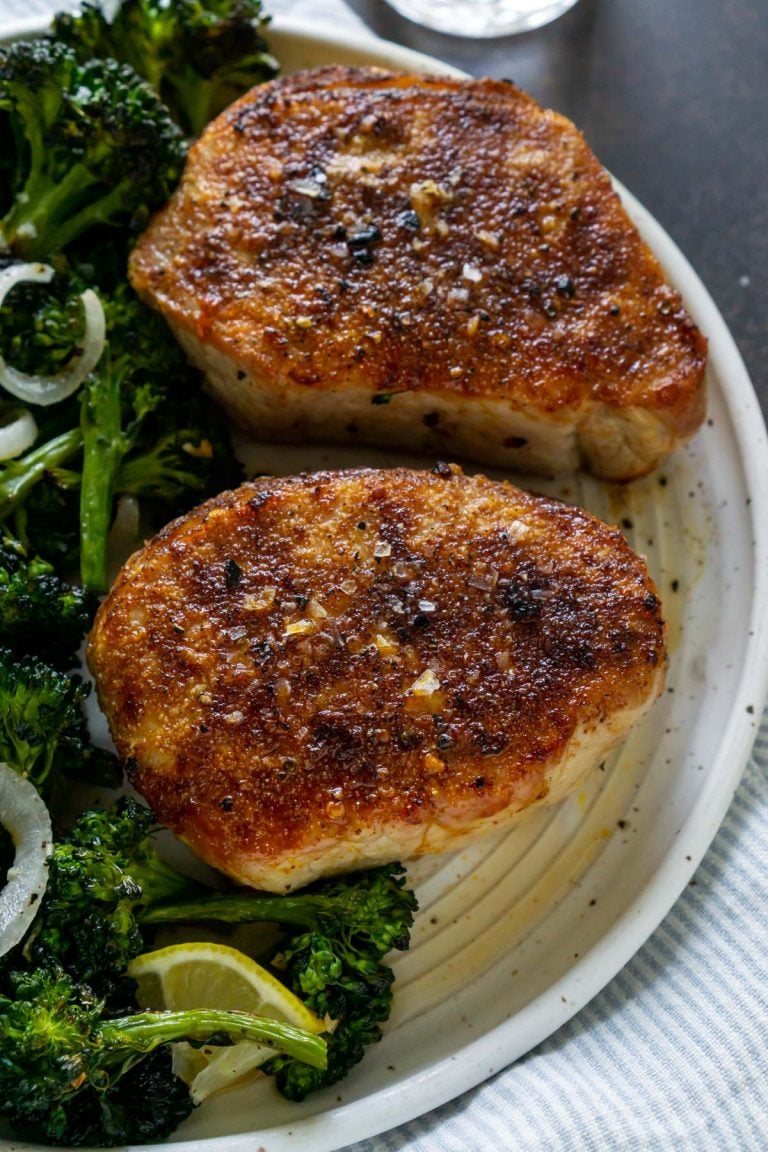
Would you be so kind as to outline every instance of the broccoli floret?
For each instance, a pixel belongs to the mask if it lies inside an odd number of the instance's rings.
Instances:
[[[347,944],[340,935],[327,936],[313,931],[294,938],[273,957],[273,965],[280,979],[318,1015],[339,1022],[328,1038],[328,1063],[325,1069],[316,1069],[286,1056],[276,1056],[263,1067],[264,1072],[275,1075],[278,1088],[287,1099],[301,1101],[311,1092],[328,1086],[344,1078],[354,1066],[362,1060],[367,1046],[380,1040],[382,1036],[381,1026],[389,1017],[392,1005],[394,974],[374,952],[367,952]]]
[[[19,542],[9,538],[0,541],[0,645],[13,651],[15,656],[39,655],[56,668],[72,668],[82,638],[90,626],[97,605],[95,598],[79,586],[66,583],[55,574],[53,566],[41,557],[27,554]]]
[[[95,58],[117,58],[112,41],[110,22],[100,3],[84,0],[77,12],[60,12],[54,16],[52,34],[55,41],[62,43],[73,49],[82,62]]]
[[[105,591],[107,580],[107,546],[115,499],[122,494],[140,496],[145,521],[157,527],[204,497],[242,482],[242,471],[234,456],[224,415],[202,396],[199,375],[191,368],[162,317],[145,306],[123,280],[112,293],[99,295],[105,316],[106,343],[98,363],[75,395],[40,412],[37,441],[25,455],[0,465],[0,516],[18,540],[61,567],[80,567],[81,581],[92,591]],[[6,306],[10,311],[4,352],[21,370],[46,376],[56,372],[79,348],[72,340],[81,337],[83,283],[77,273],[61,270],[47,286],[18,285]]]
[[[80,64],[75,53],[62,44],[47,40],[21,41],[0,51],[0,139],[11,135],[14,141],[12,187],[13,203],[0,222],[0,246],[27,260],[45,258],[66,247],[95,224],[106,224],[132,229],[142,227],[151,211],[167,199],[180,174],[186,151],[181,133],[154,92],[131,68],[108,59],[90,59]]]
[[[222,416],[211,412],[194,393],[199,383],[161,316],[147,309],[126,285],[104,301],[108,341],[102,358],[82,388],[81,425],[84,446],[80,510],[81,544],[81,578],[86,587],[102,592],[106,586],[107,538],[115,495],[130,493],[145,496],[150,518],[166,519],[169,508],[175,511],[226,485],[239,482],[241,475],[228,441]],[[191,415],[197,423],[190,426],[186,421]]]
[[[268,21],[263,15],[260,0],[122,0],[110,23],[99,4],[85,3],[79,15],[62,14],[55,19],[54,35],[74,49],[82,60],[95,56],[111,56],[130,65],[152,84],[179,124],[191,135],[198,135],[209,121],[247,90],[275,76],[278,64],[270,54],[263,34]]]
[[[50,283],[44,285],[28,282],[15,285],[5,299],[0,309],[0,353],[5,361],[21,372],[48,377],[53,376],[68,364],[81,350],[85,327],[83,308],[79,289],[63,270],[58,270]],[[0,257],[0,271],[14,262],[9,259]]]
[[[116,491],[137,496],[153,522],[161,524],[186,511],[194,501],[237,485],[242,481],[242,470],[234,456],[228,426],[221,411],[200,395],[160,408],[146,423],[144,434],[139,436],[132,454],[121,465],[116,481]]]
[[[117,761],[111,754],[91,746],[82,706],[90,691],[90,685],[84,684],[80,677],[63,674],[35,657],[24,657],[17,660],[6,650],[0,650],[0,759],[31,780],[45,800],[49,799],[62,774],[74,779],[86,779],[112,786],[116,784]]]
[[[278,896],[247,890],[217,894],[177,873],[158,857],[148,838],[152,818],[147,808],[126,797],[112,811],[84,813],[52,853],[48,886],[32,937],[24,949],[37,964],[59,963],[69,972],[105,988],[145,946],[143,931],[154,926],[185,922],[268,922],[282,925],[283,933],[270,959],[277,975],[319,1015],[339,1022],[328,1039],[328,1065],[320,1071],[288,1056],[275,1057],[265,1069],[275,1074],[279,1088],[289,1098],[302,1099],[309,1091],[338,1081],[363,1057],[365,1047],[381,1038],[381,1024],[388,1018],[392,999],[392,973],[382,960],[391,949],[407,949],[417,900],[406,886],[403,867],[396,864],[320,881],[300,893]]]
[[[195,891],[193,883],[176,872],[158,856],[149,837],[154,822],[150,810],[126,796],[109,812],[87,812],[81,815],[66,835],[56,843],[49,861],[49,880],[41,908],[25,950],[37,964],[56,962],[68,972],[101,989],[110,984],[145,947],[138,920],[143,907],[157,900],[171,900]]]
[[[184,1041],[226,1044],[248,1040],[270,1044],[309,1065],[323,1067],[327,1055],[323,1039],[275,1020],[246,1013],[204,1009],[181,1012],[138,1012],[109,1019],[104,1012],[104,1004],[87,985],[77,984],[58,968],[11,973],[6,978],[7,991],[0,998],[0,1111],[21,1134],[59,1144],[99,1144],[108,1146],[167,1136],[192,1107],[188,1094],[172,1074],[167,1056],[169,1043]],[[159,1050],[166,1058],[158,1061],[147,1059]]]
[[[37,658],[29,657],[15,660],[9,651],[0,651],[0,759],[33,782],[41,793],[47,791],[47,781],[53,769],[68,765],[81,753],[88,740],[82,705],[91,690],[81,679],[55,670]]]
[[[394,864],[321,881],[295,894],[276,896],[247,892],[212,896],[147,908],[142,917],[144,924],[212,919],[229,923],[268,921],[310,930],[288,932],[278,943],[270,961],[279,978],[319,1016],[338,1022],[328,1039],[328,1060],[326,1069],[314,1069],[288,1056],[277,1056],[262,1067],[265,1073],[275,1075],[278,1088],[288,1099],[301,1100],[310,1092],[328,1086],[345,1077],[363,1057],[366,1047],[382,1038],[381,1024],[391,1015],[393,972],[382,960],[391,949],[407,950],[416,902],[414,894],[406,888],[403,865]]]
[[[48,559],[57,571],[76,577],[79,571],[79,500],[80,472],[64,468],[57,468],[45,473],[30,491],[24,502],[18,505],[12,518],[15,533],[31,551]],[[0,492],[2,489],[2,473],[0,473]]]
[[[79,427],[74,427],[47,440],[38,437],[39,442],[22,457],[4,463],[0,470],[0,520],[5,521],[18,516],[36,486],[47,480],[53,480],[54,485],[69,488],[74,481],[79,488],[79,472],[74,480],[65,466],[81,453],[83,437]],[[15,535],[22,540],[27,540],[23,529],[16,529]]]

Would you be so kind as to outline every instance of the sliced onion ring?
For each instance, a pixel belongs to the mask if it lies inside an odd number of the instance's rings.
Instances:
[[[33,416],[27,408],[18,408],[10,410],[8,423],[0,424],[0,462],[16,458],[33,445],[37,437],[38,431],[37,425]]]
[[[5,885],[0,892],[0,956],[4,955],[22,939],[34,919],[47,885],[48,873],[46,862],[52,850],[52,828],[48,810],[33,784],[5,763],[0,763],[0,810],[2,822],[13,838],[16,850],[14,862],[9,870]]]
[[[82,352],[74,357],[53,377],[42,377],[21,372],[11,366],[0,355],[0,384],[6,391],[26,403],[47,406],[57,403],[73,394],[99,361],[104,349],[106,329],[103,309],[98,294],[87,288],[80,296],[84,311],[85,329]],[[21,263],[12,265],[0,272],[0,307],[13,286],[23,282],[49,283],[56,272],[51,266],[39,263]]]

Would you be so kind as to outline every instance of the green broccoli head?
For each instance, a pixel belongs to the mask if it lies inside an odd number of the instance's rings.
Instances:
[[[13,530],[31,552],[42,555],[52,563],[57,571],[73,574],[77,574],[79,561],[79,502],[80,472],[57,467],[44,470],[23,500],[12,512]],[[0,474],[0,499],[4,488],[4,470]],[[13,479],[14,468],[9,479]]]
[[[278,1088],[287,1098],[301,1100],[309,1092],[340,1081],[363,1057],[366,1047],[382,1038],[381,1024],[389,1018],[392,1001],[393,973],[383,959],[391,949],[407,950],[417,902],[414,893],[406,887],[403,865],[394,864],[322,880],[298,892],[279,897],[246,890],[229,893],[201,895],[174,903],[161,903],[141,910],[142,923],[153,924],[211,920],[230,923],[264,921],[281,923],[284,932],[270,960],[277,976],[321,1018],[329,1017],[337,1023],[328,1039],[328,1061],[325,1069],[310,1068],[286,1055],[273,1058],[262,1070],[275,1075]]]
[[[64,973],[36,972],[12,972],[8,977],[8,994],[0,996],[0,1047],[4,1055],[0,1065],[0,1108],[19,1129],[40,1129],[52,1141],[61,1142],[68,1129],[68,1102],[82,1084],[90,1083],[96,1075],[97,1085],[104,1086],[105,1074],[99,1069],[97,1045],[92,1042],[93,1032],[101,1014],[102,1004],[84,988],[74,1003],[74,984]]]
[[[64,248],[95,224],[106,224],[131,229],[142,227],[151,211],[165,201],[178,180],[186,153],[181,133],[152,89],[129,67],[108,59],[90,59],[80,64],[75,53],[62,44],[47,40],[21,41],[0,51],[0,137],[11,135],[14,143],[12,186],[14,201],[0,223],[0,244],[24,259],[41,259]]]
[[[228,425],[221,411],[199,394],[159,408],[143,429],[130,456],[125,459],[116,477],[115,491],[139,497],[150,522],[159,526],[182,513],[207,496],[237,486],[243,479],[242,469],[233,452]]]
[[[39,655],[54,667],[64,669],[73,667],[81,640],[90,626],[97,605],[96,599],[79,586],[66,583],[56,575],[51,564],[39,556],[29,555],[18,541],[8,538],[0,541],[0,644],[18,656]]]
[[[274,1020],[245,1013],[202,1009],[179,1012],[136,1012],[111,1018],[105,1015],[104,1004],[87,985],[76,983],[56,966],[29,971],[6,972],[0,1002],[0,1111],[22,1135],[56,1144],[113,1146],[167,1136],[193,1107],[188,1092],[171,1071],[168,1045],[178,1041],[197,1041],[220,1044],[246,1040],[265,1042],[313,1066],[325,1066],[326,1046],[321,1038]]]
[[[0,307],[0,353],[5,361],[20,371],[32,375],[53,376],[66,366],[80,351],[85,331],[84,313],[80,294],[83,287],[63,271],[57,271],[50,283],[42,284],[27,282],[15,285],[8,294]],[[0,271],[14,262],[9,257],[0,257]]]
[[[158,856],[149,837],[154,822],[151,811],[131,798],[124,798],[110,811],[88,811],[82,814],[62,839],[56,843],[49,861],[49,881],[27,950],[35,962],[42,965],[58,964],[69,973],[101,988],[109,985],[145,947],[138,920],[141,907],[157,900],[178,898],[194,888],[189,880],[177,873]]]
[[[316,1069],[283,1055],[273,1058],[263,1069],[275,1075],[279,1091],[290,1100],[303,1100],[308,1093],[343,1079],[355,1065],[362,1060],[367,1046],[382,1039],[381,1026],[390,1016],[393,994],[393,972],[382,960],[389,949],[407,950],[417,900],[405,884],[405,872],[399,863],[320,881],[305,893],[297,893],[293,899],[300,902],[302,897],[315,903],[316,929],[290,938],[279,944],[271,962],[282,980],[320,1016],[338,1022],[328,1038],[328,1060],[326,1069]]]
[[[290,1100],[303,1100],[307,1094],[343,1079],[364,1056],[366,1047],[382,1038],[381,1025],[388,1019],[392,1007],[394,977],[391,969],[383,963],[375,948],[369,952],[362,943],[350,947],[341,934],[325,935],[319,932],[310,932],[291,938],[280,946],[272,961],[277,974],[317,1015],[334,1020],[337,1024],[328,1037],[328,1061],[325,1069],[312,1068],[285,1055],[276,1056],[264,1066],[264,1071],[275,1075],[279,1091]],[[408,947],[408,941],[398,932],[401,947]]]
[[[82,60],[94,55],[111,56],[130,65],[153,85],[180,125],[191,135],[198,135],[209,121],[251,87],[275,76],[277,64],[269,54],[263,32],[267,23],[260,0],[122,0],[111,22],[107,22],[102,9],[98,4],[86,4],[79,16],[59,16],[54,26],[55,35],[73,48]]]
[[[59,772],[77,775],[80,760],[89,748],[89,740],[82,706],[90,691],[90,686],[83,683],[81,679],[58,671],[34,657],[24,657],[17,660],[6,650],[0,650],[0,759],[31,780],[45,797],[49,794],[52,783]]]
[[[60,12],[54,16],[52,35],[54,41],[68,46],[74,50],[81,61],[85,61],[95,58],[115,57],[111,40],[110,23],[101,5],[90,0],[84,0],[78,12]]]

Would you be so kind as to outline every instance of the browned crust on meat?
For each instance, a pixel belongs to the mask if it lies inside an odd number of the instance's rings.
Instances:
[[[628,217],[598,161],[574,126],[507,82],[392,74],[375,69],[332,67],[296,74],[253,90],[213,122],[192,150],[182,185],[139,242],[131,258],[131,280],[139,292],[199,339],[235,358],[254,377],[321,390],[354,384],[374,394],[426,389],[443,395],[504,396],[513,406],[533,412],[580,411],[593,402],[617,408],[642,408],[661,416],[679,438],[694,431],[704,415],[703,378],[707,345]],[[373,225],[381,237],[366,243],[358,237]]]
[[[547,791],[547,772],[565,756],[576,729],[596,734],[618,714],[643,712],[661,686],[665,656],[665,628],[655,587],[621,534],[580,510],[442,465],[432,472],[356,470],[257,481],[219,497],[171,525],[131,559],[97,615],[87,654],[119,754],[128,761],[131,778],[162,820],[213,865],[235,876],[247,876],[247,861],[278,862],[338,839],[362,846],[384,834],[397,844],[398,829],[436,824],[456,829],[536,801]]]

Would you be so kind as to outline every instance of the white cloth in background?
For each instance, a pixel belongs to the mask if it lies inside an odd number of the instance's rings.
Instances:
[[[655,934],[616,978],[570,1022],[516,1064],[446,1106],[390,1132],[348,1147],[352,1152],[768,1152],[768,718],[764,717],[754,753],[724,824],[693,881]],[[267,0],[266,10],[348,29],[364,27],[341,0]],[[0,0],[0,37],[14,19],[78,6],[69,0]]]

